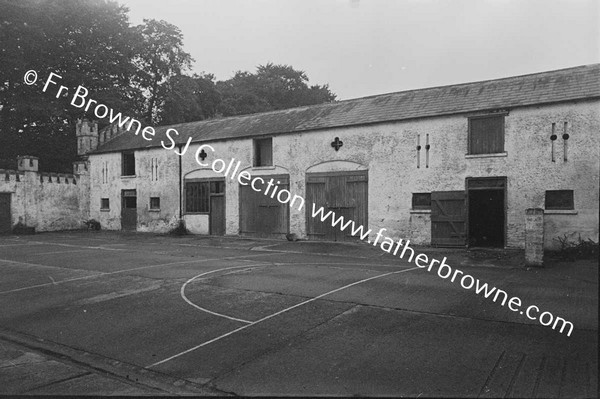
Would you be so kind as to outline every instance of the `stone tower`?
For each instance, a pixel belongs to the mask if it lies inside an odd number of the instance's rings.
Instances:
[[[89,152],[97,148],[98,144],[98,127],[95,121],[90,122],[85,119],[77,121],[76,126],[77,154],[80,156],[86,155]]]

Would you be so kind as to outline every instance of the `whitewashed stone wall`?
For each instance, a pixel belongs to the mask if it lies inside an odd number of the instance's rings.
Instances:
[[[550,249],[555,243],[553,238],[567,234],[598,240],[598,206],[600,105],[598,100],[540,106],[511,109],[505,119],[505,152],[499,156],[467,156],[468,118],[464,115],[437,117],[273,136],[273,167],[252,168],[253,145],[251,138],[210,142],[216,152],[207,151],[208,157],[203,161],[210,164],[215,158],[239,160],[253,175],[290,174],[290,192],[305,197],[305,176],[308,169],[328,162],[334,169],[337,162],[351,162],[369,170],[369,228],[376,230],[385,226],[390,237],[410,239],[412,243],[428,245],[431,240],[430,216],[427,212],[411,210],[412,192],[464,190],[466,177],[507,176],[507,247],[524,248],[525,212],[527,208],[544,208],[545,190],[574,189],[575,211],[545,211],[545,246]],[[121,153],[91,155],[91,216],[99,219],[105,228],[120,229],[120,189],[138,189],[138,231],[163,231],[173,225],[179,216],[179,157],[171,151],[159,148],[136,151],[136,178],[120,178]],[[239,186],[236,181],[226,180],[226,234],[239,234]],[[212,174],[210,170],[197,164],[195,154],[199,144],[192,144],[181,160],[181,177]],[[305,210],[290,209],[290,231],[303,238],[306,234]],[[421,149],[421,168],[416,167],[416,147],[418,133],[423,147],[428,133],[430,146],[429,167],[425,167],[425,151]],[[189,215],[185,219],[195,232],[207,233],[207,219]],[[562,124],[566,121],[569,126],[568,162],[563,161]],[[555,143],[556,162],[551,162],[551,124],[556,122],[559,138]],[[161,211],[157,213],[148,212],[146,202],[154,195],[161,197]],[[151,158],[159,161],[159,179],[153,182],[150,177]],[[110,197],[111,211],[99,211],[101,197]],[[107,182],[101,182],[101,171],[107,164],[110,177]],[[336,152],[330,144],[337,136],[344,145]],[[156,144],[160,144],[161,137],[155,137]]]
[[[18,170],[0,170],[0,193],[11,193],[11,211],[12,227],[19,223],[28,227],[34,227],[37,232],[76,229],[86,226],[82,223],[88,219],[88,201],[89,186],[88,177],[84,170],[80,174],[76,169],[74,174],[52,173],[38,173],[38,158],[25,156],[18,159]]]

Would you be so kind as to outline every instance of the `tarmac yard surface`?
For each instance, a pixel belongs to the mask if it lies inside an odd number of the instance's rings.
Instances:
[[[520,265],[466,259],[463,252],[435,250],[430,255],[440,260],[447,255],[449,264],[524,300],[573,322],[575,328],[570,338],[474,293],[404,261],[360,245],[291,243],[276,241],[182,237],[83,231],[0,237],[0,394],[89,394],[302,395],[528,397],[598,397],[598,263],[587,261],[550,265],[545,269],[527,270]]]

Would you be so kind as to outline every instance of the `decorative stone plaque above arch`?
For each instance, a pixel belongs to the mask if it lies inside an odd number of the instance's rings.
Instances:
[[[194,179],[217,178],[223,178],[223,174],[219,173],[217,173],[210,168],[203,168],[201,169],[197,169],[190,172],[189,172],[183,176],[185,180]]]
[[[329,172],[346,171],[351,171],[368,170],[368,167],[362,164],[356,162],[350,161],[334,160],[336,161],[327,161],[319,163],[309,167],[306,171],[308,173]]]

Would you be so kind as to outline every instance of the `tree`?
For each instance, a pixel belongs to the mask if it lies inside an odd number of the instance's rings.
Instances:
[[[132,60],[135,55],[135,32],[130,28],[126,8],[112,1],[92,0],[36,0],[22,1],[0,0],[0,14],[4,17],[0,29],[0,87],[0,158],[13,158],[19,154],[29,154],[41,157],[41,169],[63,171],[71,170],[71,162],[76,159],[75,138],[75,119],[85,116],[85,112],[71,105],[67,97],[55,98],[54,93],[41,92],[46,78],[52,72],[61,76],[60,84],[68,87],[71,96],[79,85],[86,87],[97,101],[124,112],[133,112],[141,98],[141,90],[131,86],[132,79],[136,72]],[[24,72],[31,69],[36,70],[40,80],[30,87],[23,82]]]
[[[221,95],[217,90],[214,82],[215,78],[212,74],[204,74],[200,75],[194,74],[193,76],[181,75],[177,75],[170,78],[167,83],[167,93],[164,100],[164,104],[159,113],[159,123],[165,125],[202,120],[216,116],[218,107],[221,101]]]
[[[221,115],[226,116],[249,114],[273,110],[273,106],[264,98],[263,99],[257,76],[248,72],[244,72],[238,71],[230,80],[217,82],[217,88],[221,94],[222,102],[218,108]]]
[[[71,162],[76,159],[75,123],[80,118],[95,119],[93,106],[86,111],[69,104],[79,84],[89,90],[89,97],[108,107],[149,124],[173,124],[221,116],[238,115],[333,101],[335,96],[327,86],[308,85],[308,78],[303,71],[294,70],[291,66],[268,64],[258,67],[256,73],[238,72],[229,81],[217,82],[212,74],[184,75],[194,60],[183,49],[183,36],[177,27],[164,21],[146,20],[140,26],[131,27],[128,18],[128,9],[110,0],[0,0],[0,119],[0,168],[13,166],[1,163],[3,159],[14,160],[18,154],[39,156],[41,168],[48,171],[71,171]],[[68,94],[56,99],[57,86],[45,93],[41,90],[51,71],[61,76],[59,84],[68,88]],[[30,86],[22,81],[27,70],[35,70],[39,77],[38,82]],[[100,128],[109,122],[100,120]]]
[[[182,71],[190,69],[193,61],[190,55],[183,50],[183,36],[177,27],[165,21],[150,20],[144,19],[144,23],[135,28],[141,40],[138,42],[139,54],[134,61],[138,68],[137,83],[145,92],[146,96],[144,114],[148,123],[156,123],[160,121],[159,115],[169,93],[169,89],[173,90],[174,87],[181,87],[181,81],[186,79],[181,76]],[[172,82],[169,81],[174,78]]]
[[[222,101],[218,111],[225,116],[245,114],[290,108],[300,106],[311,105],[334,101],[337,96],[329,90],[328,85],[308,85],[309,79],[304,71],[295,70],[292,66],[269,64],[259,65],[255,74],[239,71],[229,80],[217,82],[217,87],[222,95]]]

